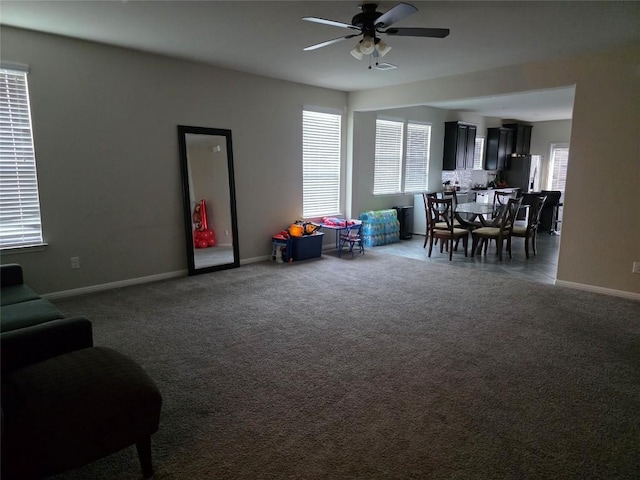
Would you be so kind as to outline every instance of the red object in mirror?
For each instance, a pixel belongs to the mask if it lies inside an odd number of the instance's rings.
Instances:
[[[214,231],[209,229],[206,211],[206,202],[203,198],[194,208],[192,219],[194,228],[194,246],[197,248],[205,248],[215,246],[216,242]]]

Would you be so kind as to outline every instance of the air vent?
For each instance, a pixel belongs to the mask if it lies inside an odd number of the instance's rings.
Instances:
[[[380,63],[376,65],[375,64],[375,68],[379,70],[389,70],[398,68],[397,66],[392,64],[386,63]]]

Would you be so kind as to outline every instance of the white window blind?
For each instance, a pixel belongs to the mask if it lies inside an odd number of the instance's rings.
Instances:
[[[484,145],[485,137],[476,137],[475,141],[474,152],[473,170],[483,170],[483,159]]]
[[[341,139],[341,115],[304,110],[303,115],[303,214],[304,218],[328,215],[334,215],[340,213]]]
[[[427,190],[427,178],[429,165],[430,137],[431,126],[424,124],[408,123],[407,128],[406,162],[405,169],[405,181],[404,192],[417,192]]]
[[[565,146],[552,145],[551,164],[551,190],[557,190],[565,192],[566,175],[569,153],[569,148]]]
[[[377,119],[376,124],[375,156],[374,179],[374,194],[388,194],[399,193],[401,190],[401,177],[402,155],[404,122]]]
[[[43,244],[36,166],[31,124],[27,77],[27,72],[0,67],[0,249]]]

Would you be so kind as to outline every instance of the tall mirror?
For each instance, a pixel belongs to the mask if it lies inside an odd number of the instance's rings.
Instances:
[[[225,269],[239,267],[239,258],[232,146],[231,130],[178,125],[178,132],[183,188],[184,215],[187,244],[188,272],[192,275]]]

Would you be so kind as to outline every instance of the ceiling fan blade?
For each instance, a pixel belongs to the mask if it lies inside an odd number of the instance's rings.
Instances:
[[[375,28],[385,28],[414,13],[418,10],[416,7],[412,5],[404,3],[399,3],[390,10],[380,16],[376,21]]]
[[[359,34],[351,34],[353,35],[349,35],[342,37],[341,37],[326,41],[321,43],[306,47],[302,50],[306,51],[310,51],[342,41],[346,39],[349,39],[361,35]]]
[[[317,17],[302,17],[302,20],[338,27],[351,29],[360,30],[359,28],[353,25],[341,22],[330,20],[325,19]]]
[[[412,36],[421,37],[444,38],[448,36],[451,30],[444,28],[391,28],[384,31],[379,31],[379,33],[385,33],[389,35],[396,36]]]

